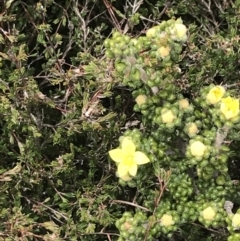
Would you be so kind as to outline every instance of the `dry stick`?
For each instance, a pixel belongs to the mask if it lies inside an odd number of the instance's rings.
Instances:
[[[113,22],[114,22],[115,26],[118,30],[120,33],[121,31],[121,26],[120,26],[116,17],[113,10],[113,6],[106,0],[103,0],[104,3],[110,15]]]
[[[58,215],[65,219],[66,221],[69,220],[69,217],[68,217],[64,215],[60,212],[57,211],[41,202],[31,199],[30,199],[26,197],[23,197],[28,201],[33,202],[38,204],[39,205],[44,207],[53,212],[53,214]],[[56,220],[60,221],[59,219]]]
[[[196,223],[192,223],[192,225],[200,227],[204,229],[206,229],[213,232],[218,233],[222,233],[218,231],[210,228],[206,228],[206,227],[200,224]]]
[[[143,4],[143,0],[134,0],[134,2],[132,5],[131,2],[127,0],[125,8],[126,7],[127,9],[128,3],[131,8],[131,13],[130,15],[132,16],[138,11],[139,7]],[[127,21],[124,28],[123,33],[123,34],[127,33],[130,27],[129,26],[129,20],[130,19],[126,18]]]
[[[214,0],[215,6],[220,10],[222,14],[226,14],[225,13],[221,5],[215,0]]]
[[[108,234],[107,233],[108,240],[111,241],[110,235]]]
[[[212,21],[210,18],[209,20],[213,23],[217,30],[218,30],[219,25],[218,25],[213,13],[211,9],[211,2],[212,1],[208,0],[208,3],[203,0],[199,1],[201,2],[204,7],[205,5],[206,10],[208,11],[212,18]]]
[[[79,11],[78,6],[78,2],[77,0],[76,5],[73,6],[73,9],[75,13],[79,19],[82,25],[83,37],[84,49],[86,52],[87,42],[87,37],[89,34],[89,28],[87,28],[87,24],[84,19],[81,15],[81,14],[83,10],[87,10],[86,9],[87,2],[85,5],[83,9],[81,12]]]
[[[120,237],[120,235],[115,233],[111,233],[99,232],[96,232],[92,233],[80,234],[80,236],[95,235],[105,235],[109,237],[112,236],[116,236]]]
[[[150,210],[144,207],[134,203],[126,201],[120,200],[113,200],[112,202],[116,203],[120,203],[132,206],[142,209],[146,211],[150,212]]]

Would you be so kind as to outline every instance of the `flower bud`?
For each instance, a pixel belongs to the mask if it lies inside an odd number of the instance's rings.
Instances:
[[[188,99],[183,99],[179,100],[179,105],[180,109],[187,109],[189,107],[189,103]]]
[[[161,112],[162,122],[165,123],[172,123],[173,121],[176,117],[171,110],[167,109],[168,108],[163,108]]]
[[[199,131],[197,125],[194,123],[190,123],[188,124],[187,124],[186,128],[187,130],[187,134],[191,137],[195,136]]]
[[[147,96],[145,95],[138,95],[136,99],[135,100],[136,102],[139,106],[146,103],[147,99]]]
[[[166,214],[164,214],[161,219],[161,225],[167,227],[173,225],[174,223],[172,215]]]
[[[200,141],[197,141],[193,142],[190,146],[190,150],[192,155],[196,157],[201,157],[203,156],[205,151],[207,147]]]
[[[160,49],[159,47],[157,51],[160,57],[164,58],[168,56],[169,56],[170,52],[170,48],[167,46],[168,47],[161,46]]]
[[[214,220],[214,218],[216,214],[215,210],[211,207],[209,205],[209,207],[205,209],[202,211],[202,215],[204,219],[210,221]]]

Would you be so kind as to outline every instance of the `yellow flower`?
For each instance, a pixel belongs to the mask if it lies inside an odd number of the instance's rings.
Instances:
[[[172,215],[166,214],[164,214],[161,219],[161,225],[167,227],[173,225],[174,223]]]
[[[189,107],[189,103],[188,99],[183,99],[179,100],[179,105],[180,109],[187,109]]]
[[[230,97],[223,98],[221,104],[220,109],[221,111],[224,115],[227,120],[237,117],[239,113],[239,99],[236,99],[229,96]]]
[[[116,162],[118,166],[117,173],[119,177],[124,179],[129,177],[129,175],[134,176],[136,176],[137,172],[138,165],[141,165],[150,162],[149,158],[143,153],[139,151],[136,151],[136,147],[135,145],[130,138],[126,137],[122,139],[121,144],[121,148],[115,149],[114,149],[108,152],[112,160]]]
[[[216,213],[212,207],[210,207],[206,208],[206,209],[202,211],[202,215],[204,219],[210,221],[214,220],[214,218],[216,214]]]
[[[167,109],[168,108],[163,108],[161,112],[161,115],[163,123],[172,123],[173,121],[176,117],[171,110]]]
[[[207,95],[206,98],[209,102],[209,103],[214,104],[218,103],[222,98],[225,93],[225,88],[221,86],[216,86],[212,88]]]
[[[168,56],[169,56],[170,52],[170,48],[167,46],[168,47],[160,46],[162,47],[158,48],[158,50],[157,50],[160,56],[160,57],[164,58]]]
[[[142,105],[142,104],[146,103],[147,99],[147,96],[145,95],[138,95],[136,99],[135,100],[138,105]]]
[[[187,39],[187,29],[185,25],[181,23],[175,23],[172,29],[171,28],[172,38],[173,40],[184,41],[188,40]]]
[[[192,155],[198,157],[199,157],[203,156],[206,149],[206,146],[200,141],[197,141],[193,142],[190,146],[190,150]]]
[[[232,221],[232,226],[235,227],[240,227],[240,214],[237,213],[233,216]]]

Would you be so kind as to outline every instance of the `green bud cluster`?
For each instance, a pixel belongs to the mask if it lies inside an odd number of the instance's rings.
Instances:
[[[232,234],[229,236],[227,241],[239,241],[240,239],[240,233],[235,233],[233,234]]]
[[[180,222],[180,217],[176,211],[169,209],[169,205],[163,205],[161,209],[157,209],[155,215],[150,215],[152,216],[147,217],[145,213],[138,211],[133,215],[129,212],[125,212],[121,218],[117,220],[115,224],[119,231],[120,235],[118,241],[137,240],[141,241],[145,239],[151,241],[161,236],[163,233],[168,235],[169,238],[175,230],[176,231]]]
[[[211,180],[207,182],[203,179],[200,181],[196,182],[196,190],[198,194],[197,196],[196,194],[196,201],[199,202],[204,199],[206,202],[212,201],[211,202],[217,201],[215,202],[221,202],[226,199],[231,197],[233,193],[233,183],[228,179],[231,179],[223,176],[217,176],[216,178]],[[220,179],[224,178],[224,180]],[[221,182],[221,183],[218,182],[222,181]]]
[[[186,152],[186,156],[189,160],[189,162],[193,165],[197,165],[197,164],[201,165],[200,162],[201,164],[204,160],[208,160],[209,157],[211,153],[211,146],[208,146],[206,142],[205,143],[205,138],[202,136],[198,135],[191,139],[190,138],[189,144],[187,147]]]
[[[226,212],[223,207],[224,206],[224,202],[220,202],[218,203],[214,201],[215,202],[203,202],[203,203],[198,205],[198,211],[199,213],[198,220],[202,223],[207,227],[211,226],[215,228],[217,228],[223,226],[226,218]]]
[[[137,175],[129,181],[119,180],[120,185],[137,188],[140,194],[139,203],[151,212],[148,217],[144,214],[141,221],[134,221],[138,212],[133,216],[125,217],[125,214],[116,224],[120,232],[120,240],[144,240],[147,234],[148,241],[160,237],[161,233],[171,235],[181,224],[193,222],[197,220],[207,227],[211,226],[215,228],[222,227],[227,224],[231,232],[230,241],[235,241],[238,234],[232,233],[236,230],[231,227],[233,221],[227,215],[223,207],[226,199],[236,197],[237,189],[233,184],[228,172],[228,160],[231,149],[225,141],[228,135],[232,135],[240,130],[239,119],[239,103],[237,99],[230,97],[230,93],[222,86],[211,85],[201,89],[194,99],[184,97],[174,81],[182,74],[178,62],[181,58],[181,54],[184,43],[187,39],[187,30],[180,19],[164,21],[159,25],[147,30],[146,35],[133,38],[114,31],[112,38],[105,40],[106,56],[114,62],[115,70],[115,75],[123,84],[133,88],[132,94],[135,101],[134,111],[142,113],[142,130],[128,130],[122,135],[130,137],[139,150],[143,151],[148,157],[152,165],[140,166]],[[161,179],[161,169],[168,170],[172,173],[168,180]],[[159,185],[167,184],[163,194],[159,201]],[[231,129],[235,128],[231,134]],[[159,182],[157,187],[156,180]]]
[[[222,185],[225,180],[224,176],[226,176],[228,172],[227,162],[228,160],[229,147],[222,145],[219,147],[214,146],[217,137],[217,133],[215,127],[210,131],[203,131],[203,136],[198,135],[191,139],[190,138],[189,144],[186,151],[186,156],[188,159],[189,166],[196,167],[196,172],[198,177],[205,180],[211,180],[214,176],[218,176],[217,181],[218,185]],[[202,152],[201,150],[202,147]]]
[[[226,210],[228,209],[227,214],[228,212],[228,216],[226,217],[226,221],[228,225],[228,231],[230,232],[233,240],[236,240],[233,238],[239,237],[236,234],[236,232],[239,232],[240,226],[240,209],[237,210],[235,214],[231,212],[233,211],[231,210],[230,210],[229,211],[229,206],[227,209],[225,205]],[[232,208],[230,206],[230,208],[230,209]]]
[[[120,233],[120,238],[119,236],[118,241],[142,241],[144,237],[148,227],[148,222],[146,214],[145,215],[143,212],[137,211],[134,216],[129,212],[125,212],[120,219],[117,220],[115,224],[118,229]],[[150,240],[152,239],[147,239]]]
[[[195,221],[199,218],[198,217],[199,214],[197,210],[198,204],[196,202],[190,201],[187,202],[179,200],[181,201],[176,203],[173,206],[174,209],[176,209],[181,218],[181,220],[180,218],[181,223],[190,223]]]
[[[210,93],[211,89],[216,88],[216,86],[212,84],[206,87],[205,87],[200,90],[200,95],[194,100],[194,104],[200,108],[194,112],[197,118],[201,118],[203,121],[203,127],[208,128],[210,124],[212,126],[216,126],[217,128],[221,128],[225,125],[229,127],[233,127],[234,124],[239,122],[239,117],[237,118],[227,119],[221,111],[220,108],[221,102],[220,100],[217,102],[213,104],[209,103],[211,101],[211,97],[209,93]],[[224,93],[225,97],[230,96],[230,93],[227,92],[226,93],[224,89]]]
[[[155,162],[163,158],[164,154],[165,147],[164,143],[160,143],[151,136],[147,138],[144,138],[142,141],[142,145],[145,152],[148,153],[148,156],[151,162]]]
[[[158,238],[161,234],[162,233],[170,235],[168,236],[170,237],[172,233],[178,229],[178,226],[180,222],[180,217],[177,211],[175,210],[168,210],[160,209],[162,210],[157,210],[156,214],[154,216],[150,216],[149,219],[150,224],[151,222],[151,228],[150,233],[153,237]]]
[[[121,33],[116,31],[112,34],[112,38],[110,39],[106,39],[104,42],[104,46],[106,47],[105,56],[109,58],[114,58],[122,56],[126,56],[130,54],[129,48],[126,48],[130,42],[131,38],[129,36],[121,34]],[[121,70],[121,68],[118,69]],[[132,41],[131,43],[133,43]]]
[[[156,107],[155,111],[155,115],[153,119],[153,123],[157,124],[161,130],[167,130],[171,133],[172,133],[177,129],[175,128],[180,128],[182,125],[182,121],[185,113],[188,113],[192,111],[192,109],[189,105],[189,103],[187,99],[182,99],[180,95],[179,94],[179,99],[175,102],[174,103],[168,102],[167,101],[161,106],[163,107]],[[184,106],[182,106],[182,103],[184,103]]]
[[[168,187],[169,192],[174,200],[178,203],[179,202],[187,202],[190,197],[192,196],[193,192],[193,186],[192,181],[188,175],[188,174],[183,173],[181,174],[172,174],[170,180]]]
[[[180,60],[180,54],[182,51],[182,42],[185,42],[187,38],[186,31],[187,31],[186,27],[182,24],[182,19],[165,21],[164,21],[158,26],[148,30],[145,36],[141,36],[137,38],[132,38],[117,32],[112,33],[112,38],[103,41],[106,48],[105,56],[114,60],[114,66],[116,71],[116,75],[121,78],[123,83],[131,87],[136,88],[143,86],[145,84],[151,88],[154,88],[153,92],[157,92],[162,85],[166,91],[163,95],[168,96],[167,92],[167,88],[171,88],[171,83],[174,81],[175,73],[180,72],[178,66],[172,64]]]

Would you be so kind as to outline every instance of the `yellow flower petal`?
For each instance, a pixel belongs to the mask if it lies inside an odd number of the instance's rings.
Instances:
[[[211,104],[215,104],[219,102],[222,98],[225,93],[225,88],[222,86],[216,86],[212,88],[211,89],[207,95],[206,98]]]
[[[236,213],[233,217],[232,222],[232,226],[235,227],[240,227],[240,214]]]
[[[128,155],[133,155],[136,149],[136,147],[132,140],[128,137],[126,137],[122,140],[121,147],[122,147],[122,151]]]
[[[133,164],[129,169],[129,174],[132,176],[136,176],[137,172],[137,164]]]
[[[224,98],[223,97],[220,108],[221,111],[224,115],[227,120],[231,119],[237,116],[238,116],[239,112],[239,99],[236,99],[229,96],[230,97]]]
[[[112,160],[118,163],[123,161],[126,157],[125,153],[120,149],[114,149],[110,151],[109,150],[109,154]]]
[[[122,162],[118,165],[118,169],[117,172],[120,178],[127,176],[129,171],[129,167]]]
[[[151,161],[149,159],[143,152],[137,151],[134,153],[134,160],[136,163],[136,164],[140,165],[145,164]]]
[[[130,177],[127,173],[126,175],[121,177],[122,180],[125,181],[129,181],[133,178],[131,177]],[[119,176],[118,171],[117,170],[116,175],[118,178]]]

